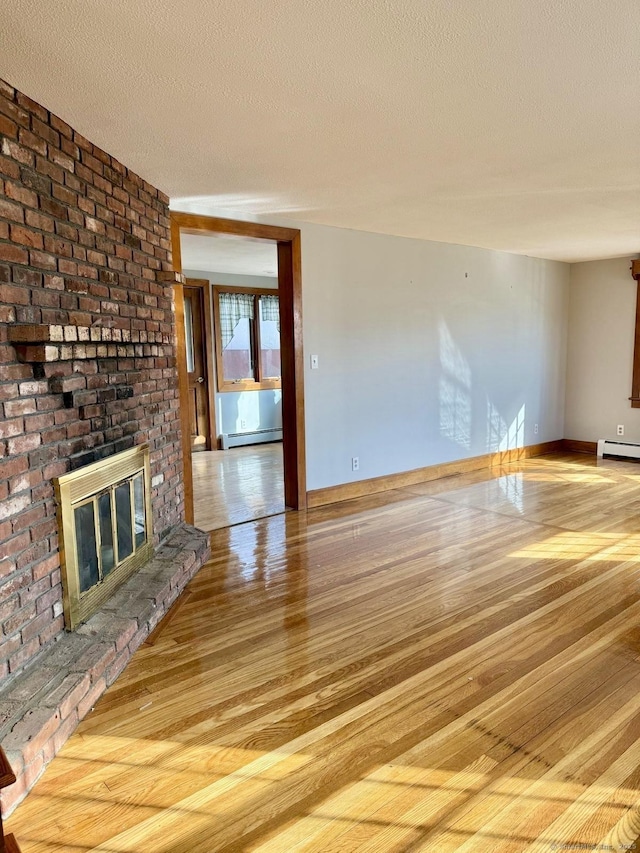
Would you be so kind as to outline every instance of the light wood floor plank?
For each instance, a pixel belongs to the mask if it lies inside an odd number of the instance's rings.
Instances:
[[[640,467],[625,462],[596,465],[587,457],[558,454],[301,513],[282,515],[212,533],[212,559],[117,682],[100,701],[8,824],[27,853],[232,853],[236,851],[330,853],[548,851],[554,845],[640,849],[640,593]]]
[[[284,512],[284,480],[282,442],[235,447],[222,451],[200,451],[192,455],[192,469],[194,496],[194,513],[195,525],[203,530],[208,531]]]

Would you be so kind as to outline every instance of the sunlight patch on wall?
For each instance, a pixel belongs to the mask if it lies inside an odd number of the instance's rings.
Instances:
[[[486,401],[487,409],[487,442],[486,444],[488,452],[495,452],[499,449],[501,441],[508,431],[506,422],[492,402],[487,397]]]
[[[524,447],[525,441],[525,424],[526,404],[523,405],[509,426],[490,399],[486,397],[487,413],[487,451],[491,452],[511,450]]]
[[[471,368],[454,341],[446,324],[441,319],[439,327],[440,361],[442,373],[439,382],[440,433],[468,450],[471,445],[471,426],[472,418],[471,395]]]
[[[524,447],[525,435],[525,413],[526,407],[524,403],[501,440],[498,449],[502,451],[510,450]]]

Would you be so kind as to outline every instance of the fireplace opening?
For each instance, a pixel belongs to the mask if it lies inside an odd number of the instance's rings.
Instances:
[[[153,552],[150,495],[150,469],[148,445],[141,445],[86,466],[62,476],[55,482],[62,542],[62,572],[65,627],[72,631],[99,609],[121,583],[151,558]]]

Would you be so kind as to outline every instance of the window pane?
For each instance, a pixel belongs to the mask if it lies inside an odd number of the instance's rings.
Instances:
[[[194,351],[193,316],[191,297],[185,295],[184,300],[184,311],[185,333],[186,351],[187,371],[192,374],[195,370]]]
[[[108,575],[115,566],[115,557],[113,543],[113,536],[111,506],[111,493],[108,492],[101,495],[98,499],[98,509],[100,529],[101,545],[102,571],[103,577]]]
[[[144,498],[144,484],[142,476],[138,476],[134,481],[134,508],[135,530],[135,540],[136,548],[142,547],[146,539],[145,503]]]
[[[99,577],[93,502],[89,502],[75,509],[74,514],[76,537],[76,548],[79,580],[81,593],[86,591],[98,583]]]
[[[123,560],[133,552],[133,539],[131,523],[131,508],[130,485],[129,480],[123,484],[117,487],[115,491],[116,503],[116,519],[119,561]]]
[[[223,374],[225,381],[232,381],[242,379],[254,379],[252,360],[252,345],[251,322],[249,318],[241,318],[234,328],[233,336],[228,345],[222,351]]]
[[[266,378],[280,378],[281,374],[280,347],[280,335],[276,313],[277,303],[273,298],[265,309],[265,303],[261,297],[260,302],[260,313],[261,377]],[[265,315],[269,318],[265,320]]]

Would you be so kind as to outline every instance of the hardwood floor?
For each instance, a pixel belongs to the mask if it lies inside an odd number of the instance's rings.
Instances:
[[[215,851],[370,853],[409,851],[484,853],[527,851],[640,849],[640,467],[629,463],[596,463],[589,457],[555,455],[301,513],[291,513],[213,532],[213,557],[119,679],[87,717],[8,824],[27,853],[211,853]]]
[[[203,451],[193,454],[192,463],[194,494],[194,522],[196,527],[208,531],[284,512],[284,480],[282,442],[271,443],[232,448],[225,451]]]

